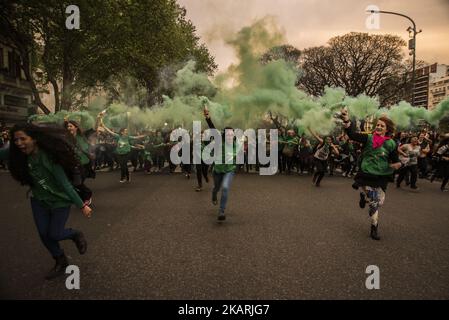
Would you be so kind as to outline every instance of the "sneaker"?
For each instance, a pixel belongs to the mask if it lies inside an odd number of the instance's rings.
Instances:
[[[197,192],[203,191],[202,190],[202,188],[200,187],[198,187],[194,190]]]
[[[118,182],[123,183],[127,180],[122,179]]]
[[[347,177],[347,174],[345,173],[342,174],[343,177]]]
[[[365,209],[366,203],[366,196],[364,192],[360,192],[360,194],[359,207],[363,209],[364,207]]]

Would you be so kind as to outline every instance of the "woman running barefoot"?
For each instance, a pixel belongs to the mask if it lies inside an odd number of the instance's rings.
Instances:
[[[79,125],[76,121],[70,120],[64,121],[64,126],[75,139],[76,141],[76,153],[80,161],[81,181],[80,185],[74,186],[78,189],[82,199],[87,205],[90,205],[92,201],[92,192],[84,183],[86,178],[90,175],[93,170],[91,160],[93,157],[89,152],[89,144],[87,139],[84,135]]]
[[[120,183],[125,182],[125,177],[127,182],[130,182],[130,175],[128,167],[128,162],[130,158],[131,148],[131,143],[137,140],[143,139],[147,136],[143,135],[139,136],[128,136],[128,129],[124,128],[120,129],[119,134],[114,132],[105,126],[101,118],[102,114],[100,114],[100,126],[108,133],[113,136],[117,143],[117,147],[115,151],[117,156],[121,171],[121,176]]]
[[[319,142],[314,155],[314,159],[316,171],[313,177],[313,183],[316,187],[320,187],[320,183],[325,174],[329,157],[333,152],[337,156],[339,156],[339,151],[337,147],[332,143],[332,136],[327,136],[324,140],[310,128],[308,128],[310,132]]]
[[[360,207],[364,208],[367,200],[369,205],[369,214],[371,218],[371,238],[375,240],[380,240],[378,233],[378,222],[379,210],[384,202],[387,185],[394,171],[400,168],[401,164],[398,157],[396,143],[390,138],[394,132],[394,123],[386,117],[379,117],[373,134],[368,134],[356,133],[355,125],[350,121],[347,109],[342,109],[342,116],[345,126],[345,130],[350,139],[359,142],[363,144],[363,152],[360,170],[355,177],[355,182],[352,186],[357,189],[360,187],[364,190],[360,195]]]
[[[92,212],[89,206],[82,201],[69,180],[65,172],[72,173],[79,164],[73,144],[69,142],[71,138],[63,128],[41,127],[30,124],[21,126],[17,125],[10,130],[13,141],[10,146],[9,155],[10,170],[12,177],[24,185],[30,186],[31,196],[31,207],[34,219],[41,241],[55,260],[56,264],[50,272],[45,277],[49,280],[65,274],[65,269],[69,265],[68,260],[59,244],[60,241],[69,239],[74,241],[80,254],[84,254],[87,249],[87,243],[82,232],[72,229],[66,229],[65,225],[69,216],[71,204],[75,204],[86,217],[90,217]]]
[[[237,167],[235,163],[237,152],[237,148],[232,128],[226,127],[222,137],[223,158],[221,164],[214,164],[213,172],[214,186],[212,193],[212,201],[214,205],[217,205],[217,195],[220,189],[222,189],[218,219],[219,221],[223,221],[226,219],[225,212],[230,187]],[[216,129],[210,117],[208,110],[205,107],[204,114],[209,127],[210,129]],[[227,164],[226,162],[230,163],[232,159],[232,164]]]

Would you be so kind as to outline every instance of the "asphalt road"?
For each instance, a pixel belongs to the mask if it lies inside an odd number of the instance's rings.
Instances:
[[[405,188],[397,190],[390,185],[380,219],[381,242],[369,239],[369,222],[367,210],[358,209],[358,193],[351,188],[351,179],[340,177],[325,177],[320,188],[312,187],[310,176],[259,176],[255,174],[237,174],[232,185],[226,221],[220,224],[216,221],[217,209],[210,202],[211,182],[200,194],[194,191],[195,179],[187,180],[181,175],[147,175],[135,173],[130,184],[119,184],[118,171],[111,173],[99,173],[97,179],[87,183],[94,191],[94,215],[89,221],[73,208],[67,226],[83,230],[89,243],[87,255],[80,256],[71,240],[61,243],[72,263],[81,269],[80,290],[66,290],[64,278],[48,282],[42,279],[54,262],[40,242],[32,218],[29,202],[25,197],[26,189],[14,182],[6,172],[0,172],[0,297],[11,299],[449,299],[449,193],[439,192],[439,184],[419,180],[420,192],[412,192]],[[380,290],[368,290],[365,286],[367,265],[377,265],[380,271]]]

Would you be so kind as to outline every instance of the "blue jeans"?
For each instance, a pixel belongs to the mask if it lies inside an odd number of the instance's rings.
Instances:
[[[73,239],[77,232],[72,229],[65,229],[65,225],[68,219],[70,211],[70,207],[66,207],[53,209],[45,208],[39,200],[31,198],[31,206],[35,223],[42,242],[54,258],[58,257],[64,254],[64,252],[59,245],[59,241],[69,239]]]
[[[223,173],[219,173],[213,172],[214,182],[213,194],[215,194],[216,195],[219,191],[221,187],[222,189],[222,193],[220,203],[220,212],[224,212],[226,205],[227,202],[229,189],[233,178],[235,173],[233,172]]]

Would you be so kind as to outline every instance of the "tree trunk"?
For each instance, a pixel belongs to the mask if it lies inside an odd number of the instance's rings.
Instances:
[[[24,50],[21,50],[22,61],[22,65],[27,81],[30,83],[33,94],[34,100],[36,104],[45,114],[49,114],[51,113],[49,109],[45,105],[42,101],[40,97],[39,92],[37,88],[31,73],[30,69],[30,63],[29,59],[28,52]]]
[[[57,112],[61,110],[60,100],[60,96],[59,87],[56,80],[53,78],[51,78],[50,81],[52,85],[54,90],[55,108],[55,112]]]
[[[70,67],[68,62],[64,57],[63,74],[63,80],[62,95],[61,110],[69,110],[71,106],[71,93],[72,95],[71,89],[73,81],[73,78],[71,74]]]

